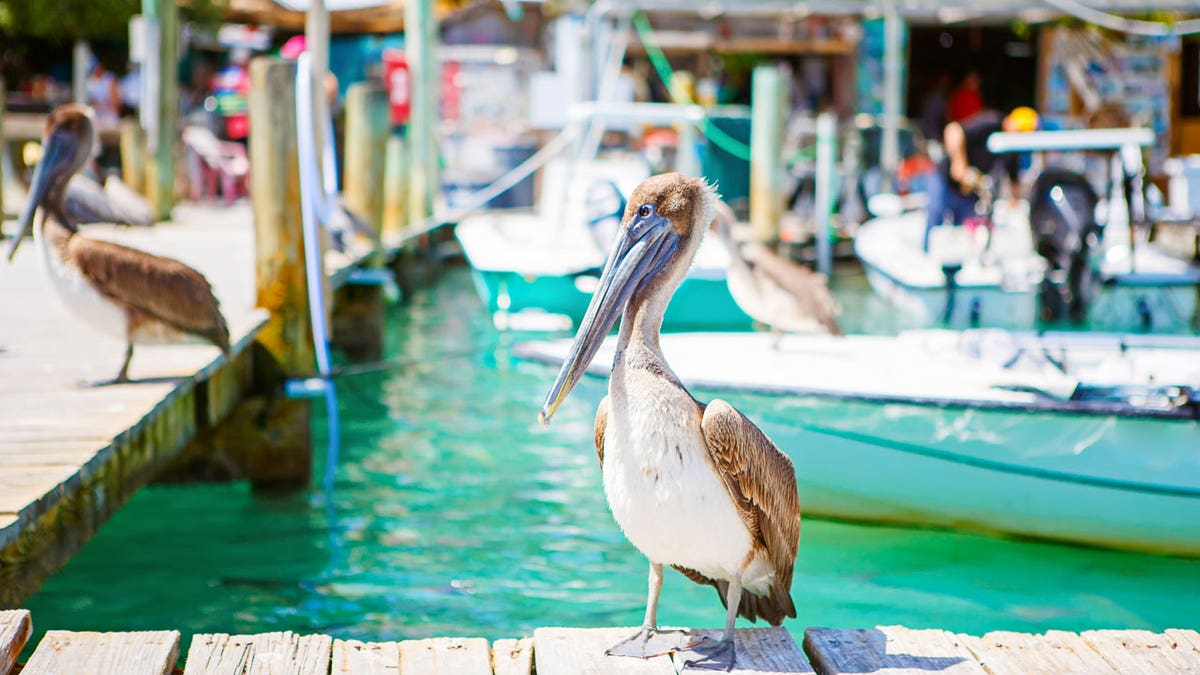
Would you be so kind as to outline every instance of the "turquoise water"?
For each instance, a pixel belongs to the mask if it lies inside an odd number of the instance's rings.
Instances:
[[[391,367],[343,377],[339,383],[343,443],[331,494],[319,487],[286,495],[256,494],[246,484],[158,486],[141,490],[28,604],[37,630],[181,630],[186,645],[193,633],[324,632],[338,637],[377,640],[459,635],[493,638],[523,636],[545,625],[595,626],[640,624],[645,602],[646,562],[625,540],[606,510],[592,438],[592,416],[605,384],[588,377],[561,408],[549,430],[538,427],[535,413],[555,373],[510,357],[514,336],[495,333],[464,269],[455,268],[390,315],[387,352]],[[885,623],[969,631],[1198,627],[1200,561],[1019,541],[951,532],[880,527],[806,519],[792,593],[800,616],[784,624],[798,637],[806,626],[868,627]],[[725,616],[715,593],[668,571],[658,617],[665,624],[718,627]],[[852,277],[837,280],[849,331],[881,332],[905,327]],[[315,438],[323,449],[329,436],[320,405],[315,406]],[[315,457],[314,486],[321,486],[325,456]]]

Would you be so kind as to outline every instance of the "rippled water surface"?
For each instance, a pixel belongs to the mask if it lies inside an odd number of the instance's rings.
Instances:
[[[467,271],[457,267],[389,315],[387,368],[340,379],[342,446],[331,494],[319,487],[287,495],[257,494],[247,484],[158,486],[141,490],[26,606],[32,610],[36,629],[113,630],[178,629],[186,641],[199,632],[317,631],[367,640],[456,635],[515,638],[544,625],[596,626],[640,623],[644,606],[647,563],[622,535],[606,510],[590,424],[604,383],[586,378],[545,430],[537,426],[536,410],[555,373],[509,357],[514,335],[497,335],[474,294]],[[868,627],[885,623],[959,631],[1198,627],[1200,561],[1000,539],[961,533],[879,527],[807,519],[804,524],[793,594],[800,616],[785,625],[798,637],[806,626]],[[715,593],[668,571],[659,616],[664,624],[721,626],[724,614]],[[859,277],[836,282],[850,331],[885,332],[905,326],[864,289]],[[328,432],[323,408],[315,405],[315,486],[321,486]]]

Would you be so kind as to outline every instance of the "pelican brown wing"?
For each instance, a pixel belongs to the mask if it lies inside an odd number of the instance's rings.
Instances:
[[[76,262],[82,274],[101,292],[117,301],[180,330],[205,338],[226,352],[230,349],[228,328],[210,284],[202,274],[178,260],[151,254],[114,243],[76,236],[67,241],[68,257]]]
[[[701,424],[710,457],[748,528],[756,547],[765,552],[775,574],[774,584],[765,597],[743,592],[739,615],[751,620],[760,616],[774,625],[781,623],[784,617],[796,617],[790,589],[800,530],[800,510],[794,469],[790,460],[756,425],[725,401],[716,399],[704,408]],[[710,580],[692,570],[681,569],[691,580],[713,585],[724,602],[725,582]]]
[[[603,467],[604,455],[604,447],[605,435],[610,407],[609,397],[605,396],[601,401],[597,409],[594,425],[594,439],[598,457],[601,467]]]

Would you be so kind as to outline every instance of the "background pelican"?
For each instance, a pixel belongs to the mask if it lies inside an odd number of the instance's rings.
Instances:
[[[713,221],[717,196],[703,181],[671,173],[650,178],[635,190],[625,210],[618,236],[571,350],[541,408],[540,419],[546,423],[579,380],[618,316],[623,315],[607,396],[600,402],[595,421],[595,441],[602,467],[604,487],[612,513],[628,538],[650,561],[649,591],[644,624],[639,632],[609,650],[610,654],[649,657],[679,647],[657,631],[656,615],[663,565],[673,566],[695,582],[714,586],[727,609],[724,637],[714,644],[692,644],[706,657],[689,665],[731,669],[735,660],[733,625],[738,614],[753,621],[760,616],[775,625],[797,615],[789,592],[799,536],[800,518],[795,474],[790,460],[750,421],[722,399],[705,405],[695,400],[670,369],[659,347],[659,331],[666,306],[689,268],[707,225]]]
[[[198,338],[229,352],[229,332],[209,283],[199,272],[178,261],[109,242],[79,236],[76,224],[67,211],[65,201],[68,180],[86,163],[94,143],[94,127],[87,108],[69,103],[56,109],[47,119],[42,154],[31,182],[29,197],[18,221],[18,231],[7,254],[11,260],[26,233],[32,228],[36,209],[42,208],[42,219],[34,234],[56,289],[70,309],[95,328],[127,341],[125,360],[113,382],[126,382],[134,344],[172,343]]]
[[[68,182],[65,197],[65,213],[75,224],[106,223],[139,226],[149,226],[155,223],[153,211],[149,201],[126,186],[119,176],[110,173],[102,183],[83,173],[76,173]]]
[[[777,335],[787,332],[843,334],[838,319],[840,308],[829,289],[826,276],[779,255],[763,244],[752,241],[740,241],[733,235],[733,226],[736,220],[732,211],[724,202],[718,201],[715,231],[725,242],[730,254],[730,262],[727,279],[730,292],[737,303],[752,319],[766,326]]]

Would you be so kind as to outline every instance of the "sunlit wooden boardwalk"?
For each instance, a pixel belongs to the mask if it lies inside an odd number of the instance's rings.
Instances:
[[[241,399],[252,378],[249,346],[268,315],[256,307],[254,230],[249,203],[230,207],[185,205],[176,207],[174,221],[149,228],[87,227],[86,236],[106,238],[179,259],[202,271],[212,283],[230,327],[233,352],[228,360],[213,346],[198,345],[137,347],[126,384],[96,387],[86,383],[113,377],[123,358],[124,343],[92,330],[69,312],[52,288],[36,247],[24,246],[11,263],[0,263],[0,607],[16,607],[62,565],[131,494],[151,480],[203,428],[217,425]]]
[[[541,628],[530,638],[489,641],[482,638],[439,638],[373,643],[286,632],[235,636],[223,634],[196,635],[184,651],[178,631],[108,633],[48,631],[21,669],[22,675],[65,673],[140,675],[176,673],[180,655],[184,654],[183,675],[240,675],[244,673],[443,675],[667,675],[689,670],[683,664],[697,655],[685,652],[644,660],[604,656],[604,649],[634,629],[630,628],[577,629]],[[866,630],[807,629],[801,650],[785,628],[737,630],[738,663],[733,673],[768,675],[775,673],[989,673],[995,675],[1034,673],[1200,673],[1200,634],[1192,630],[1170,630],[1163,632],[1104,630],[1077,633],[1054,631],[1036,635],[998,631],[979,637],[934,630],[912,630],[896,625]],[[0,675],[8,675],[32,630],[27,610],[0,611]]]

